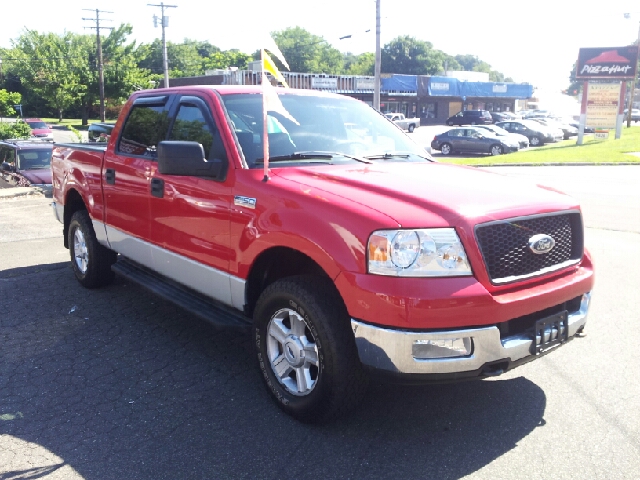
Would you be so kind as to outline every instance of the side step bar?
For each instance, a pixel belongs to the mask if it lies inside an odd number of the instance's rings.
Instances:
[[[217,327],[246,330],[251,326],[252,320],[234,309],[209,299],[201,294],[181,285],[131,261],[123,259],[121,255],[117,262],[112,266],[112,270],[131,281],[138,284],[161,297],[174,303],[196,316],[209,322]]]

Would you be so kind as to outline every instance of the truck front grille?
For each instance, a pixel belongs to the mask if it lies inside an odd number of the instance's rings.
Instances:
[[[503,284],[547,273],[577,263],[583,256],[583,229],[580,212],[566,212],[505,220],[479,225],[475,229],[476,238],[489,276],[493,284]],[[548,253],[540,254],[533,253],[529,246],[531,237],[540,234],[546,234],[553,238],[555,245]]]

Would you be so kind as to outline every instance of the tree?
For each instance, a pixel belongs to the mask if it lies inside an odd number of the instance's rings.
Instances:
[[[78,95],[83,94],[87,87],[80,82],[79,71],[86,60],[80,48],[80,43],[75,41],[74,34],[68,33],[61,36],[51,33],[41,34],[36,31],[27,29],[17,40],[13,41],[12,60],[12,68],[19,76],[23,85],[42,97],[57,112],[60,122],[64,111],[76,102]]]
[[[16,92],[9,92],[3,89],[0,92],[0,117],[15,116],[16,112],[14,105],[21,104],[21,94]]]
[[[343,57],[340,51],[334,48],[322,37],[315,35],[300,27],[294,27],[277,32],[273,32],[272,36],[288,63],[292,72],[309,73],[341,74],[343,70]],[[274,58],[279,68],[283,68],[278,59]]]
[[[243,53],[236,49],[233,50],[213,52],[203,59],[203,65],[205,70],[224,69],[231,67],[236,67],[241,70],[246,69],[249,62],[253,59],[250,55]]]
[[[356,56],[349,54],[345,55],[345,73],[349,75],[365,75],[372,76],[374,75],[375,59],[375,53],[364,53]]]
[[[185,39],[183,43],[177,43],[167,42],[167,55],[169,71],[169,76],[172,78],[201,75],[204,73],[203,58],[198,51],[206,52],[207,48],[202,47],[201,43],[193,40]],[[154,74],[158,74],[160,79],[164,71],[163,64],[163,56],[162,43],[160,39],[156,39],[150,44],[143,44],[140,48],[140,53],[138,66],[149,71]]]
[[[447,57],[442,51],[433,48],[431,43],[415,39],[414,37],[408,36],[401,36],[394,39],[383,47],[381,54],[381,69],[383,73],[392,73],[416,75],[435,75],[443,70],[444,62]]]

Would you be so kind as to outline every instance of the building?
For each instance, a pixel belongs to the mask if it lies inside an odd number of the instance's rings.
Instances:
[[[420,117],[422,124],[443,124],[447,118],[462,110],[515,111],[517,102],[530,99],[533,94],[533,87],[529,84],[503,83],[461,80],[447,72],[449,76],[393,75],[383,75],[381,81],[380,110],[384,113],[402,113],[408,117]],[[293,88],[321,90],[353,97],[372,105],[374,89],[374,77],[366,76],[316,74],[306,73],[282,72],[289,86]],[[197,85],[254,85],[260,83],[261,72],[252,70],[221,70],[212,75],[171,79],[170,86]]]

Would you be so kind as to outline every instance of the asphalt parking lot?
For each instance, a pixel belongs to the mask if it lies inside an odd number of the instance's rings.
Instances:
[[[533,477],[572,479],[637,479],[640,454],[640,362],[638,324],[640,272],[640,166],[572,167],[494,167],[491,171],[521,177],[569,192],[583,204],[587,246],[594,256],[597,280],[585,338],[579,338],[546,357],[489,381],[422,387],[395,386],[373,382],[363,405],[350,416],[323,428],[300,424],[278,411],[261,386],[249,336],[216,329],[119,277],[108,289],[85,290],[75,281],[61,237],[61,225],[54,220],[47,198],[37,195],[0,201],[0,478],[123,479],[230,478],[430,478],[527,479]]]

